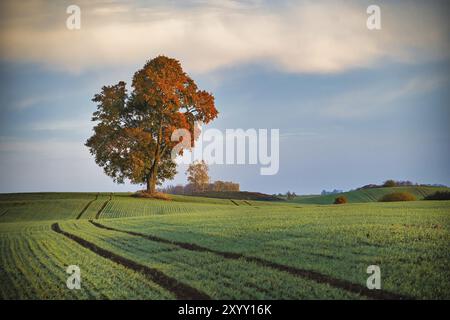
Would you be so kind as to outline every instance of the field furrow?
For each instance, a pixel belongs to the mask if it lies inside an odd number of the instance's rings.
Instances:
[[[91,204],[96,200],[97,200],[99,195],[97,194],[94,199],[93,199],[87,203],[80,213],[78,215],[76,219],[80,219],[82,215],[86,212]]]
[[[110,261],[100,257],[63,236],[51,231],[48,224],[33,223],[26,225],[0,224],[0,245],[2,249],[2,255],[0,259],[0,281],[2,285],[0,291],[0,299],[122,299],[126,298],[143,299],[163,299],[174,298],[172,294],[140,274]],[[67,276],[66,269],[69,265],[78,265],[81,270],[81,290],[71,290],[66,287]]]
[[[83,222],[83,228],[76,228],[73,223],[64,223],[63,228],[103,248],[144,265],[159,269],[169,276],[175,277],[184,283],[200,288],[204,288],[206,294],[213,298],[242,299],[262,298],[269,299],[283,299],[311,298],[317,295],[330,298],[334,297],[347,298],[361,298],[360,294],[347,292],[312,280],[302,278],[254,261],[246,261],[242,256],[231,260],[215,253],[204,251],[192,251],[170,243],[150,242],[135,236],[98,228]],[[261,290],[255,290],[258,286]]]
[[[297,268],[276,263],[260,258],[254,257],[232,252],[228,252],[215,250],[190,243],[174,241],[150,235],[108,227],[93,221],[90,221],[94,226],[112,231],[116,231],[136,236],[152,241],[173,245],[187,250],[201,252],[209,252],[220,256],[226,259],[243,260],[249,262],[258,264],[262,266],[289,273],[293,275],[320,283],[324,283],[336,288],[344,290],[371,298],[376,299],[388,299],[392,300],[397,299],[413,299],[405,295],[401,295],[385,291],[386,290],[369,290],[367,287],[344,280],[335,278],[329,276],[315,271],[302,269]]]
[[[142,273],[144,275],[171,292],[179,299],[209,299],[210,297],[198,290],[180,282],[173,278],[167,276],[163,273],[156,269],[150,268],[118,255],[112,252],[99,247],[96,245],[84,239],[62,230],[56,222],[52,226],[52,230],[67,237],[68,238],[76,242],[82,246],[103,257],[134,271]]]

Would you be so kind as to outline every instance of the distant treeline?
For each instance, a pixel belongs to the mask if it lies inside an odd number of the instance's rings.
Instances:
[[[450,200],[450,192],[448,191],[438,191],[434,193],[425,197],[424,199],[427,200]]]
[[[159,189],[160,192],[171,194],[180,195],[190,195],[194,193],[201,192],[231,192],[240,191],[240,185],[237,183],[226,181],[216,181],[205,185],[200,188],[191,183],[184,185],[168,186],[164,188]]]
[[[321,195],[324,195],[337,194],[345,192],[342,190],[335,189],[331,191],[323,190],[322,189]]]
[[[437,184],[422,184],[414,183],[410,181],[398,181],[394,180],[390,179],[392,180],[386,180],[383,184],[379,185],[375,184],[369,184],[359,188],[356,190],[367,189],[376,188],[391,187],[395,187],[414,186],[426,186],[431,187],[429,186],[436,187],[446,187],[445,185]]]

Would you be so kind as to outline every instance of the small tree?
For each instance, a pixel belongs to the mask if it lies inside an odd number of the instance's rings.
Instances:
[[[194,187],[194,191],[198,192],[199,191],[204,191],[207,187],[209,183],[208,166],[204,160],[200,161],[197,161],[189,165],[188,169],[187,169],[186,173],[188,176],[188,180]]]
[[[335,198],[334,203],[335,204],[344,204],[348,202],[347,198],[344,196],[339,196]]]

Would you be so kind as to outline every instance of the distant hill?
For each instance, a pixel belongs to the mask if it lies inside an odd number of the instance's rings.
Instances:
[[[208,191],[206,192],[197,192],[193,194],[194,196],[203,197],[215,198],[224,199],[250,200],[271,201],[284,201],[281,198],[271,195],[261,193],[257,192],[239,191],[226,191],[218,192]]]
[[[350,203],[376,202],[383,196],[389,193],[396,192],[408,192],[416,196],[417,200],[423,199],[424,197],[437,191],[450,191],[450,188],[444,187],[420,186],[407,186],[405,187],[387,187],[381,188],[361,189],[337,194],[325,195],[301,196],[289,201],[289,202],[309,204],[332,204],[335,198],[342,195],[346,197]]]

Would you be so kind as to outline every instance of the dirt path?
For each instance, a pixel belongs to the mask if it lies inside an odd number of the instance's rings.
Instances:
[[[142,274],[165,289],[173,293],[177,299],[187,299],[206,300],[211,299],[208,295],[192,287],[166,275],[158,270],[141,264],[134,261],[118,255],[112,252],[102,248],[88,241],[77,236],[62,230],[56,222],[51,227],[52,230],[67,237],[100,256],[110,260],[125,267]]]
[[[120,232],[144,238],[153,241],[177,246],[184,249],[192,251],[213,253],[228,259],[240,259],[284,272],[320,283],[327,284],[333,287],[362,295],[372,299],[401,300],[411,300],[414,298],[382,290],[370,290],[362,285],[339,279],[314,271],[302,269],[277,263],[256,257],[246,256],[240,253],[228,252],[220,251],[204,247],[194,244],[175,241],[170,240],[151,235],[144,234],[136,232],[118,229],[106,226],[91,220],[90,221],[94,226],[112,231]]]

